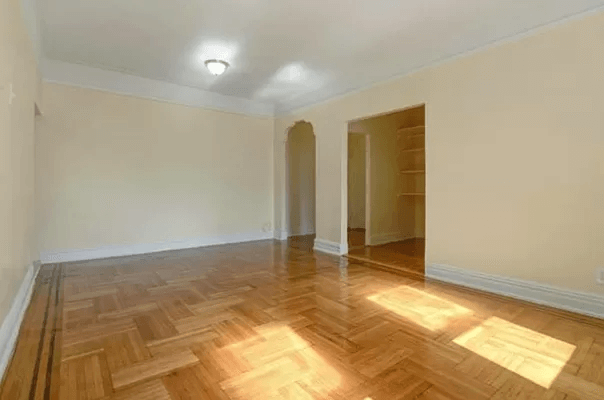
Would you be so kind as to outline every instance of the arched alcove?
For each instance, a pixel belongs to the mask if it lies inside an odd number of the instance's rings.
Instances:
[[[290,126],[285,132],[286,180],[286,227],[288,237],[312,235],[316,234],[316,139],[312,124],[305,121],[298,121]]]

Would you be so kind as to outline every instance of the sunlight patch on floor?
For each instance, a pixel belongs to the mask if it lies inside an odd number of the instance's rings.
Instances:
[[[547,389],[550,387],[574,352],[576,346],[504,320],[496,317],[490,317],[479,326],[457,337],[453,342]]]
[[[368,297],[368,299],[393,312],[427,329],[434,331],[444,328],[454,319],[463,316],[471,315],[472,311],[455,303],[425,292],[421,290],[406,286],[402,286],[392,289],[386,290],[374,295]]]
[[[222,349],[230,354],[230,359],[240,368],[244,368],[246,372],[225,381],[221,385],[227,393],[232,394],[234,398],[257,399],[285,398],[300,399],[315,399],[311,393],[325,396],[340,385],[341,375],[314,351],[308,343],[287,326],[274,326],[257,328],[258,336],[228,346]]]

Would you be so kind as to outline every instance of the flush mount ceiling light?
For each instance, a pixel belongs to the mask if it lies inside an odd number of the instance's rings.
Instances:
[[[222,75],[230,65],[226,62],[221,60],[211,59],[213,60],[209,60],[205,61],[205,65],[210,72],[212,74],[216,76]]]

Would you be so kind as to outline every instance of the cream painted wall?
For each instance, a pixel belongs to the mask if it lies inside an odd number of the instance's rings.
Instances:
[[[44,83],[45,114],[36,128],[37,194],[38,237],[42,251],[97,248],[108,245],[126,245],[235,234],[261,233],[263,229],[272,230],[272,205],[271,192],[273,120],[183,106],[69,86]]]
[[[0,222],[0,321],[3,321],[24,278],[27,268],[36,258],[34,240],[34,106],[38,92],[38,74],[32,45],[22,18],[19,0],[3,0],[0,4]],[[15,96],[11,105],[8,104],[11,83]]]
[[[603,293],[604,287],[595,283],[594,268],[604,264],[604,206],[604,116],[604,58],[601,51],[604,40],[604,12],[538,31],[533,35],[442,64],[278,119],[275,124],[275,224],[282,224],[284,183],[284,148],[279,142],[287,127],[299,119],[313,123],[317,137],[318,170],[317,183],[317,237],[346,244],[347,202],[346,198],[347,124],[350,120],[423,103],[427,103],[426,158],[427,177],[426,230],[426,262],[452,265],[470,270],[531,280],[574,290]]]
[[[365,229],[365,211],[366,199],[365,195],[366,175],[366,163],[365,144],[366,136],[361,134],[350,134],[348,137],[348,221],[348,227],[352,229]]]
[[[315,233],[315,173],[316,169],[315,150],[315,139],[311,123],[297,123],[290,131],[288,137],[288,158],[289,178],[288,182],[289,188],[289,235],[306,235]]]

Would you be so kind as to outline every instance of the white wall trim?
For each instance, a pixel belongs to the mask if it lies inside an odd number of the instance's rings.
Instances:
[[[288,238],[288,234],[287,230],[275,230],[274,233],[274,239],[281,241],[286,241]]]
[[[543,305],[604,319],[604,296],[588,293],[573,291],[536,282],[482,273],[439,264],[426,265],[426,277],[434,279],[503,295]]]
[[[308,231],[310,232],[294,233],[289,233],[289,237],[305,236],[310,235],[314,235],[317,233],[314,231]]]
[[[39,271],[40,262],[36,262],[30,265],[14,298],[11,306],[0,328],[0,381],[5,373],[14,351],[22,322],[30,302],[36,278]]]
[[[104,246],[96,248],[42,251],[39,257],[43,263],[66,262],[99,259],[114,257],[144,254],[164,251],[203,247],[223,244],[238,243],[262,240],[273,239],[273,233],[260,231],[254,232],[205,237],[191,238],[179,240],[156,243],[151,243],[127,245],[116,245]]]
[[[314,250],[317,251],[331,254],[339,256],[343,255],[348,253],[348,247],[347,243],[341,244],[343,243],[338,243],[316,238],[314,241]]]
[[[371,245],[380,245],[395,242],[411,239],[415,237],[405,235],[400,232],[390,232],[392,233],[379,234],[375,235],[371,235],[369,243]]]
[[[156,80],[129,75],[123,73],[47,59],[43,59],[41,69],[43,80],[47,82],[58,83],[144,98],[171,103],[250,115],[268,117],[274,117],[274,105],[237,97],[224,95],[199,89]]]

